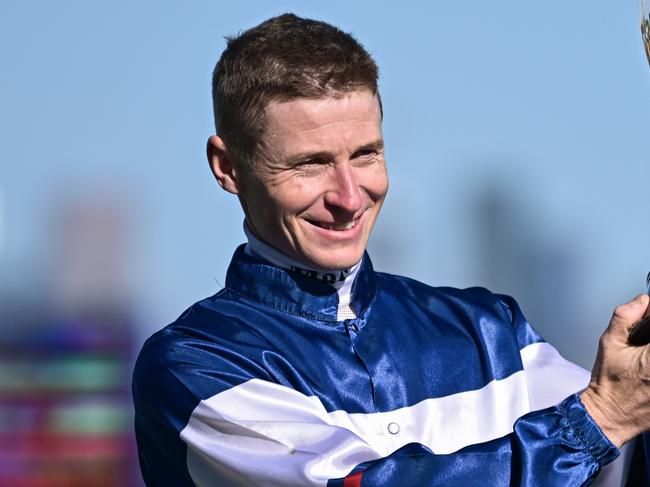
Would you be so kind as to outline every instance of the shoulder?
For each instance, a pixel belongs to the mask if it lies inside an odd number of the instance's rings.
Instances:
[[[249,359],[245,347],[237,342],[243,335],[247,335],[246,346],[254,346],[259,338],[251,329],[246,317],[232,309],[224,291],[191,305],[177,320],[155,333],[145,341],[136,361],[133,373],[133,390],[134,400],[159,401],[171,396],[177,401],[188,401],[194,405],[201,400],[251,379],[265,375],[264,371]]]
[[[418,299],[427,298],[451,305],[471,305],[490,309],[508,319],[512,317],[509,304],[516,304],[512,298],[493,293],[487,289],[482,287],[457,288],[446,286],[432,286],[417,280],[403,276],[380,272],[376,273],[380,293],[397,295],[401,298],[409,298]]]
[[[401,308],[404,313],[424,313],[455,324],[464,323],[470,327],[479,327],[488,334],[498,330],[502,332],[514,333],[520,348],[544,340],[529,324],[515,299],[509,296],[492,292],[482,287],[457,288],[446,286],[432,286],[408,277],[380,272],[376,272],[379,302],[390,303]]]

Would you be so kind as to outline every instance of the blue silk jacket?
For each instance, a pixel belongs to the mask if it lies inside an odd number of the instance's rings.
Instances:
[[[133,376],[136,432],[142,473],[148,486],[254,486],[563,486],[602,485],[648,485],[646,437],[639,438],[624,458],[619,453],[589,416],[575,394],[588,383],[589,373],[565,360],[531,328],[512,299],[481,289],[433,288],[408,278],[375,272],[366,254],[354,284],[351,304],[358,318],[337,322],[338,295],[330,284],[267,264],[245,253],[242,245],[234,255],[223,290],[189,308],[175,322],[152,336],[143,346]]]

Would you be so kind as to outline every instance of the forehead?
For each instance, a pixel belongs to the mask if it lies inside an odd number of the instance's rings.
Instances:
[[[308,150],[313,146],[314,150],[324,150],[323,145],[330,145],[334,150],[357,144],[366,144],[381,139],[381,110],[378,97],[367,89],[315,99],[309,98],[301,98],[284,101],[270,101],[265,110],[265,125],[262,142],[266,149],[273,149],[277,151]]]

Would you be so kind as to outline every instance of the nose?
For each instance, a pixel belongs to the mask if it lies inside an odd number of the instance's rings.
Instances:
[[[355,169],[349,163],[335,164],[329,189],[325,194],[325,203],[333,209],[349,214],[354,214],[362,207],[363,201],[363,196],[362,191],[359,185],[358,176]]]

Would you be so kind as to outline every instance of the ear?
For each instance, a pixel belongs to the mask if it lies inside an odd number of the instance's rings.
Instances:
[[[228,149],[224,141],[218,135],[213,135],[208,139],[207,146],[207,157],[212,171],[219,185],[225,190],[236,195],[240,193],[240,187],[239,174],[235,157]]]

